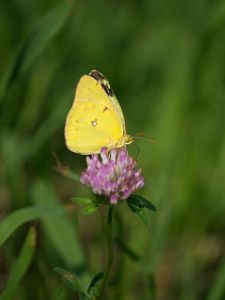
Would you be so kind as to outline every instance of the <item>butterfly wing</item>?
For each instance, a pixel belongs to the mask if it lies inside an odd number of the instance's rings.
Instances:
[[[117,112],[118,113],[123,126],[124,133],[126,133],[126,129],[124,117],[121,107],[110,85],[108,80],[107,79],[103,74],[98,71],[94,70],[92,70],[89,75],[96,79],[100,84],[103,89],[109,98]]]
[[[120,115],[113,102],[107,94],[99,81],[89,75],[85,75],[81,77],[76,90],[75,98],[71,109],[67,116],[65,130],[65,138],[67,147],[74,152],[87,155],[93,153],[99,153],[101,148],[105,146],[109,148],[116,145],[118,141],[120,141],[124,133],[124,125]]]

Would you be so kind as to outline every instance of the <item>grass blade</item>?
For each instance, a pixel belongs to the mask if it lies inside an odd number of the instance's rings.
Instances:
[[[224,260],[217,272],[217,273],[215,277],[214,283],[213,283],[211,288],[209,292],[209,297],[208,295],[207,300],[220,300],[224,299],[225,293],[225,260]]]
[[[23,224],[34,219],[56,214],[57,215],[64,214],[65,210],[61,207],[62,208],[54,206],[56,207],[50,207],[43,208],[35,207],[28,207],[20,209],[10,214],[0,225],[0,246],[4,243],[17,228]]]
[[[0,87],[0,102],[7,91],[10,87],[14,80],[21,74],[28,70],[32,66],[48,44],[55,36],[59,31],[62,27],[66,20],[69,14],[70,6],[65,2],[61,2],[53,9],[39,21],[27,37],[22,44],[14,58],[14,59],[8,71],[2,81]]]
[[[8,282],[6,288],[0,297],[1,300],[8,300],[15,299],[17,288],[22,278],[26,272],[31,262],[34,253],[36,242],[36,233],[34,228],[30,228],[29,232],[26,238],[18,258],[9,276]]]

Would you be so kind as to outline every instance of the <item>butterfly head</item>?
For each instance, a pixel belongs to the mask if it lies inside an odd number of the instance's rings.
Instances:
[[[129,135],[125,134],[122,138],[122,142],[125,146],[126,145],[133,143],[133,137]]]
[[[133,137],[124,133],[125,134],[121,137],[122,138],[115,143],[116,142],[112,141],[108,144],[111,145],[107,148],[110,149],[125,147],[127,145],[132,143],[133,141]]]

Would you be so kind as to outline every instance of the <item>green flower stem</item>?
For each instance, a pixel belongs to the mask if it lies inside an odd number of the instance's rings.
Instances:
[[[112,233],[112,225],[113,209],[113,205],[109,205],[108,214],[107,233],[108,252],[108,256],[107,267],[105,273],[100,290],[98,299],[101,300],[103,299],[104,292],[108,282],[112,266],[113,262],[113,252]]]

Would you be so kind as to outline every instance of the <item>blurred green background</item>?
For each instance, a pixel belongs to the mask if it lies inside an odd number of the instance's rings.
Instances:
[[[64,125],[66,115],[72,103],[75,87],[79,77],[93,69],[101,71],[109,80],[120,102],[125,116],[128,134],[143,132],[146,138],[156,139],[155,143],[137,140],[136,144],[141,148],[137,163],[143,170],[146,184],[140,193],[156,205],[157,213],[149,215],[149,225],[145,226],[123,205],[118,207],[114,228],[114,235],[124,240],[140,258],[137,262],[125,254],[115,245],[116,256],[115,267],[106,299],[154,299],[151,286],[153,274],[156,288],[156,299],[163,300],[177,299],[188,300],[201,299],[214,300],[225,299],[225,242],[224,238],[225,220],[225,56],[225,1],[177,0],[104,1],[9,0],[0,2],[0,34],[1,38],[0,57],[1,64],[0,73],[0,222],[0,288],[2,292],[0,299],[76,299],[54,271],[55,266],[78,272],[84,285],[96,273],[104,270],[106,249],[104,224],[105,216],[104,208],[92,217],[79,218],[80,209],[70,201],[70,197],[89,195],[89,191],[75,181],[64,177],[53,169],[56,163],[53,152],[78,175],[85,166],[85,158],[69,152],[64,144]],[[133,146],[129,146],[130,153],[135,155],[136,151]]]

